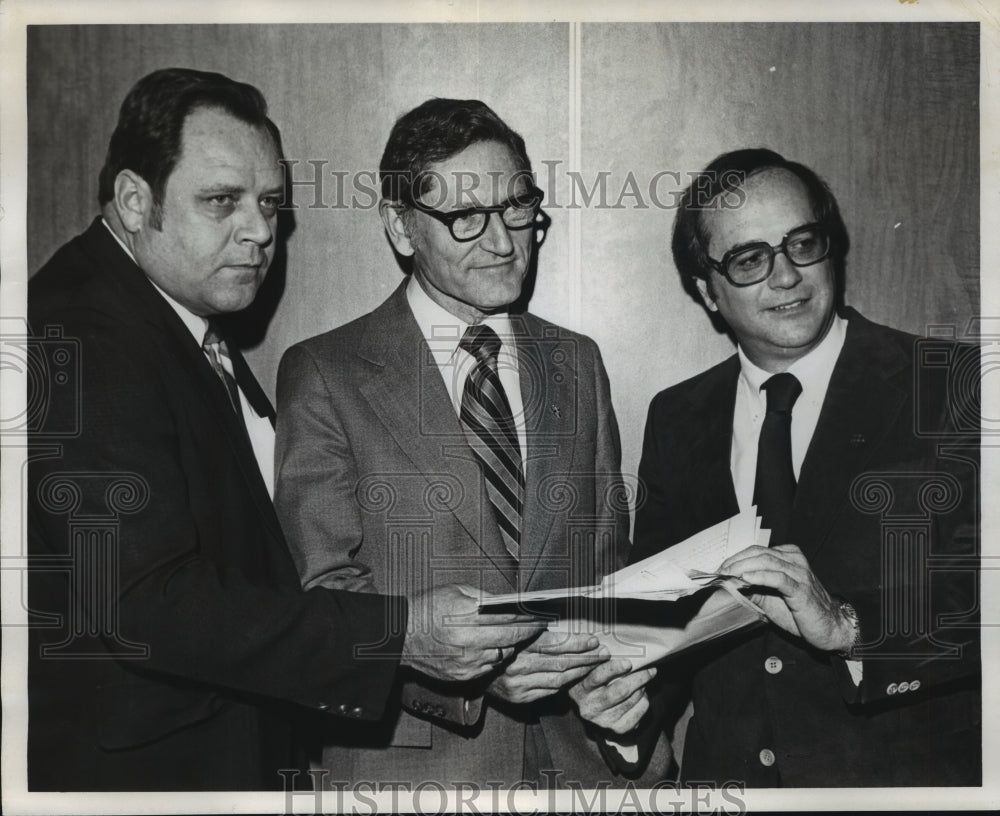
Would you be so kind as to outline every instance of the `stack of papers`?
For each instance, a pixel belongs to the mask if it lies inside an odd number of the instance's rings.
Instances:
[[[552,600],[577,597],[599,599],[626,598],[650,600],[676,600],[733,577],[715,572],[728,557],[752,545],[766,546],[771,532],[761,528],[761,520],[753,507],[652,556],[609,575],[598,585],[495,595],[483,600],[481,607]]]
[[[481,601],[481,607],[574,599],[549,626],[549,631],[593,634],[611,653],[611,657],[628,657],[634,670],[676,653],[767,619],[763,611],[740,591],[747,584],[738,578],[718,573],[718,567],[730,556],[752,545],[767,546],[771,531],[762,528],[754,507],[663,551],[608,576],[598,585],[492,596]],[[710,590],[697,597],[688,598],[706,588]]]

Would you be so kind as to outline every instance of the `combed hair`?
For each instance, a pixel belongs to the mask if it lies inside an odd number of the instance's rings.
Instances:
[[[100,171],[98,198],[102,206],[113,199],[115,180],[121,171],[128,169],[142,177],[151,188],[154,204],[154,223],[158,222],[167,180],[180,158],[183,127],[187,116],[200,107],[218,109],[250,125],[266,129],[275,141],[276,148],[281,151],[280,132],[267,115],[267,102],[255,86],[233,80],[221,74],[182,68],[166,68],[151,73],[139,80],[128,93],[121,106],[117,125],[111,137],[104,165]]]
[[[686,289],[697,297],[694,283],[696,279],[709,279],[713,267],[709,264],[707,249],[710,237],[705,228],[701,213],[719,206],[720,197],[730,192],[737,198],[747,179],[767,169],[784,169],[794,174],[805,185],[815,218],[826,230],[830,238],[830,254],[840,277],[849,247],[849,238],[835,198],[829,187],[814,171],[802,164],[790,161],[774,151],[764,148],[753,148],[727,152],[717,157],[691,182],[682,195],[672,234],[672,255]]]
[[[380,162],[380,183],[383,198],[410,208],[425,191],[431,177],[425,173],[430,165],[449,159],[475,143],[493,141],[503,144],[511,150],[523,172],[531,173],[531,165],[523,138],[513,130],[488,106],[480,100],[461,100],[441,98],[431,98],[402,116],[394,124]]]

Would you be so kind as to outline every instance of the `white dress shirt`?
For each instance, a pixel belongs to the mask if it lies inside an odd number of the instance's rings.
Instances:
[[[272,499],[274,495],[274,455],[275,433],[269,419],[258,415],[250,404],[242,390],[237,384],[243,416],[255,458],[268,491]],[[193,336],[199,348],[201,348],[208,328],[208,320],[202,316],[196,315],[175,300],[147,276],[156,290],[172,308]],[[125,243],[114,232],[103,218],[102,222],[129,257],[138,265],[133,254]],[[234,375],[231,361],[227,355],[219,354],[223,366],[230,375]]]
[[[790,366],[787,370],[799,380],[803,390],[793,406],[791,425],[792,463],[796,481],[816,427],[833,370],[843,346],[846,334],[846,320],[836,315],[832,326],[820,344]],[[731,453],[731,472],[740,510],[746,510],[752,507],[759,437],[767,405],[766,393],[760,386],[773,375],[754,365],[739,347],[738,352],[741,367],[735,404]]]
[[[407,301],[442,376],[456,415],[460,415],[462,398],[466,379],[476,359],[458,346],[470,324],[453,315],[429,297],[417,280],[411,276],[406,289]],[[486,316],[481,322],[494,330],[501,341],[497,364],[498,373],[512,411],[523,462],[527,458],[527,444],[516,345],[509,317],[505,312]]]
[[[847,321],[835,315],[832,326],[820,344],[786,369],[799,380],[803,390],[793,406],[791,425],[792,463],[796,481],[815,430],[833,371],[844,344]],[[750,362],[742,348],[738,348],[741,370],[738,382],[734,414],[731,454],[731,472],[740,510],[752,507],[760,430],[766,411],[766,392],[760,387],[773,375]],[[847,660],[847,666],[856,685],[860,684],[862,677],[862,661]]]

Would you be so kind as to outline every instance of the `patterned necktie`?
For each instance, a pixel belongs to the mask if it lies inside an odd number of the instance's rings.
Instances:
[[[762,386],[767,395],[767,410],[760,432],[755,480],[754,499],[763,520],[763,525],[771,530],[770,546],[785,543],[796,488],[791,449],[791,428],[792,408],[802,390],[802,386],[793,374],[781,373],[771,377]]]
[[[497,357],[501,344],[499,337],[489,326],[471,326],[462,337],[459,346],[475,358],[475,363],[466,380],[461,403],[460,419],[470,445],[481,463],[488,493],[505,546],[516,561],[519,557],[519,546],[524,493],[524,478],[520,448],[510,406],[497,371]]]
[[[229,358],[228,350],[218,328],[214,323],[210,322],[203,341],[202,347],[206,354],[213,369],[225,387],[231,406],[242,422],[243,418],[238,388],[234,378],[225,367],[222,361],[222,357]]]

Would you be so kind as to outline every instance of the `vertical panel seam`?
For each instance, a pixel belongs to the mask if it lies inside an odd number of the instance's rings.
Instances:
[[[582,160],[581,69],[581,22],[569,22],[569,84],[568,161],[570,173],[581,173]],[[580,208],[567,208],[568,217],[570,290],[567,294],[574,329],[581,329],[582,303],[582,212]]]

